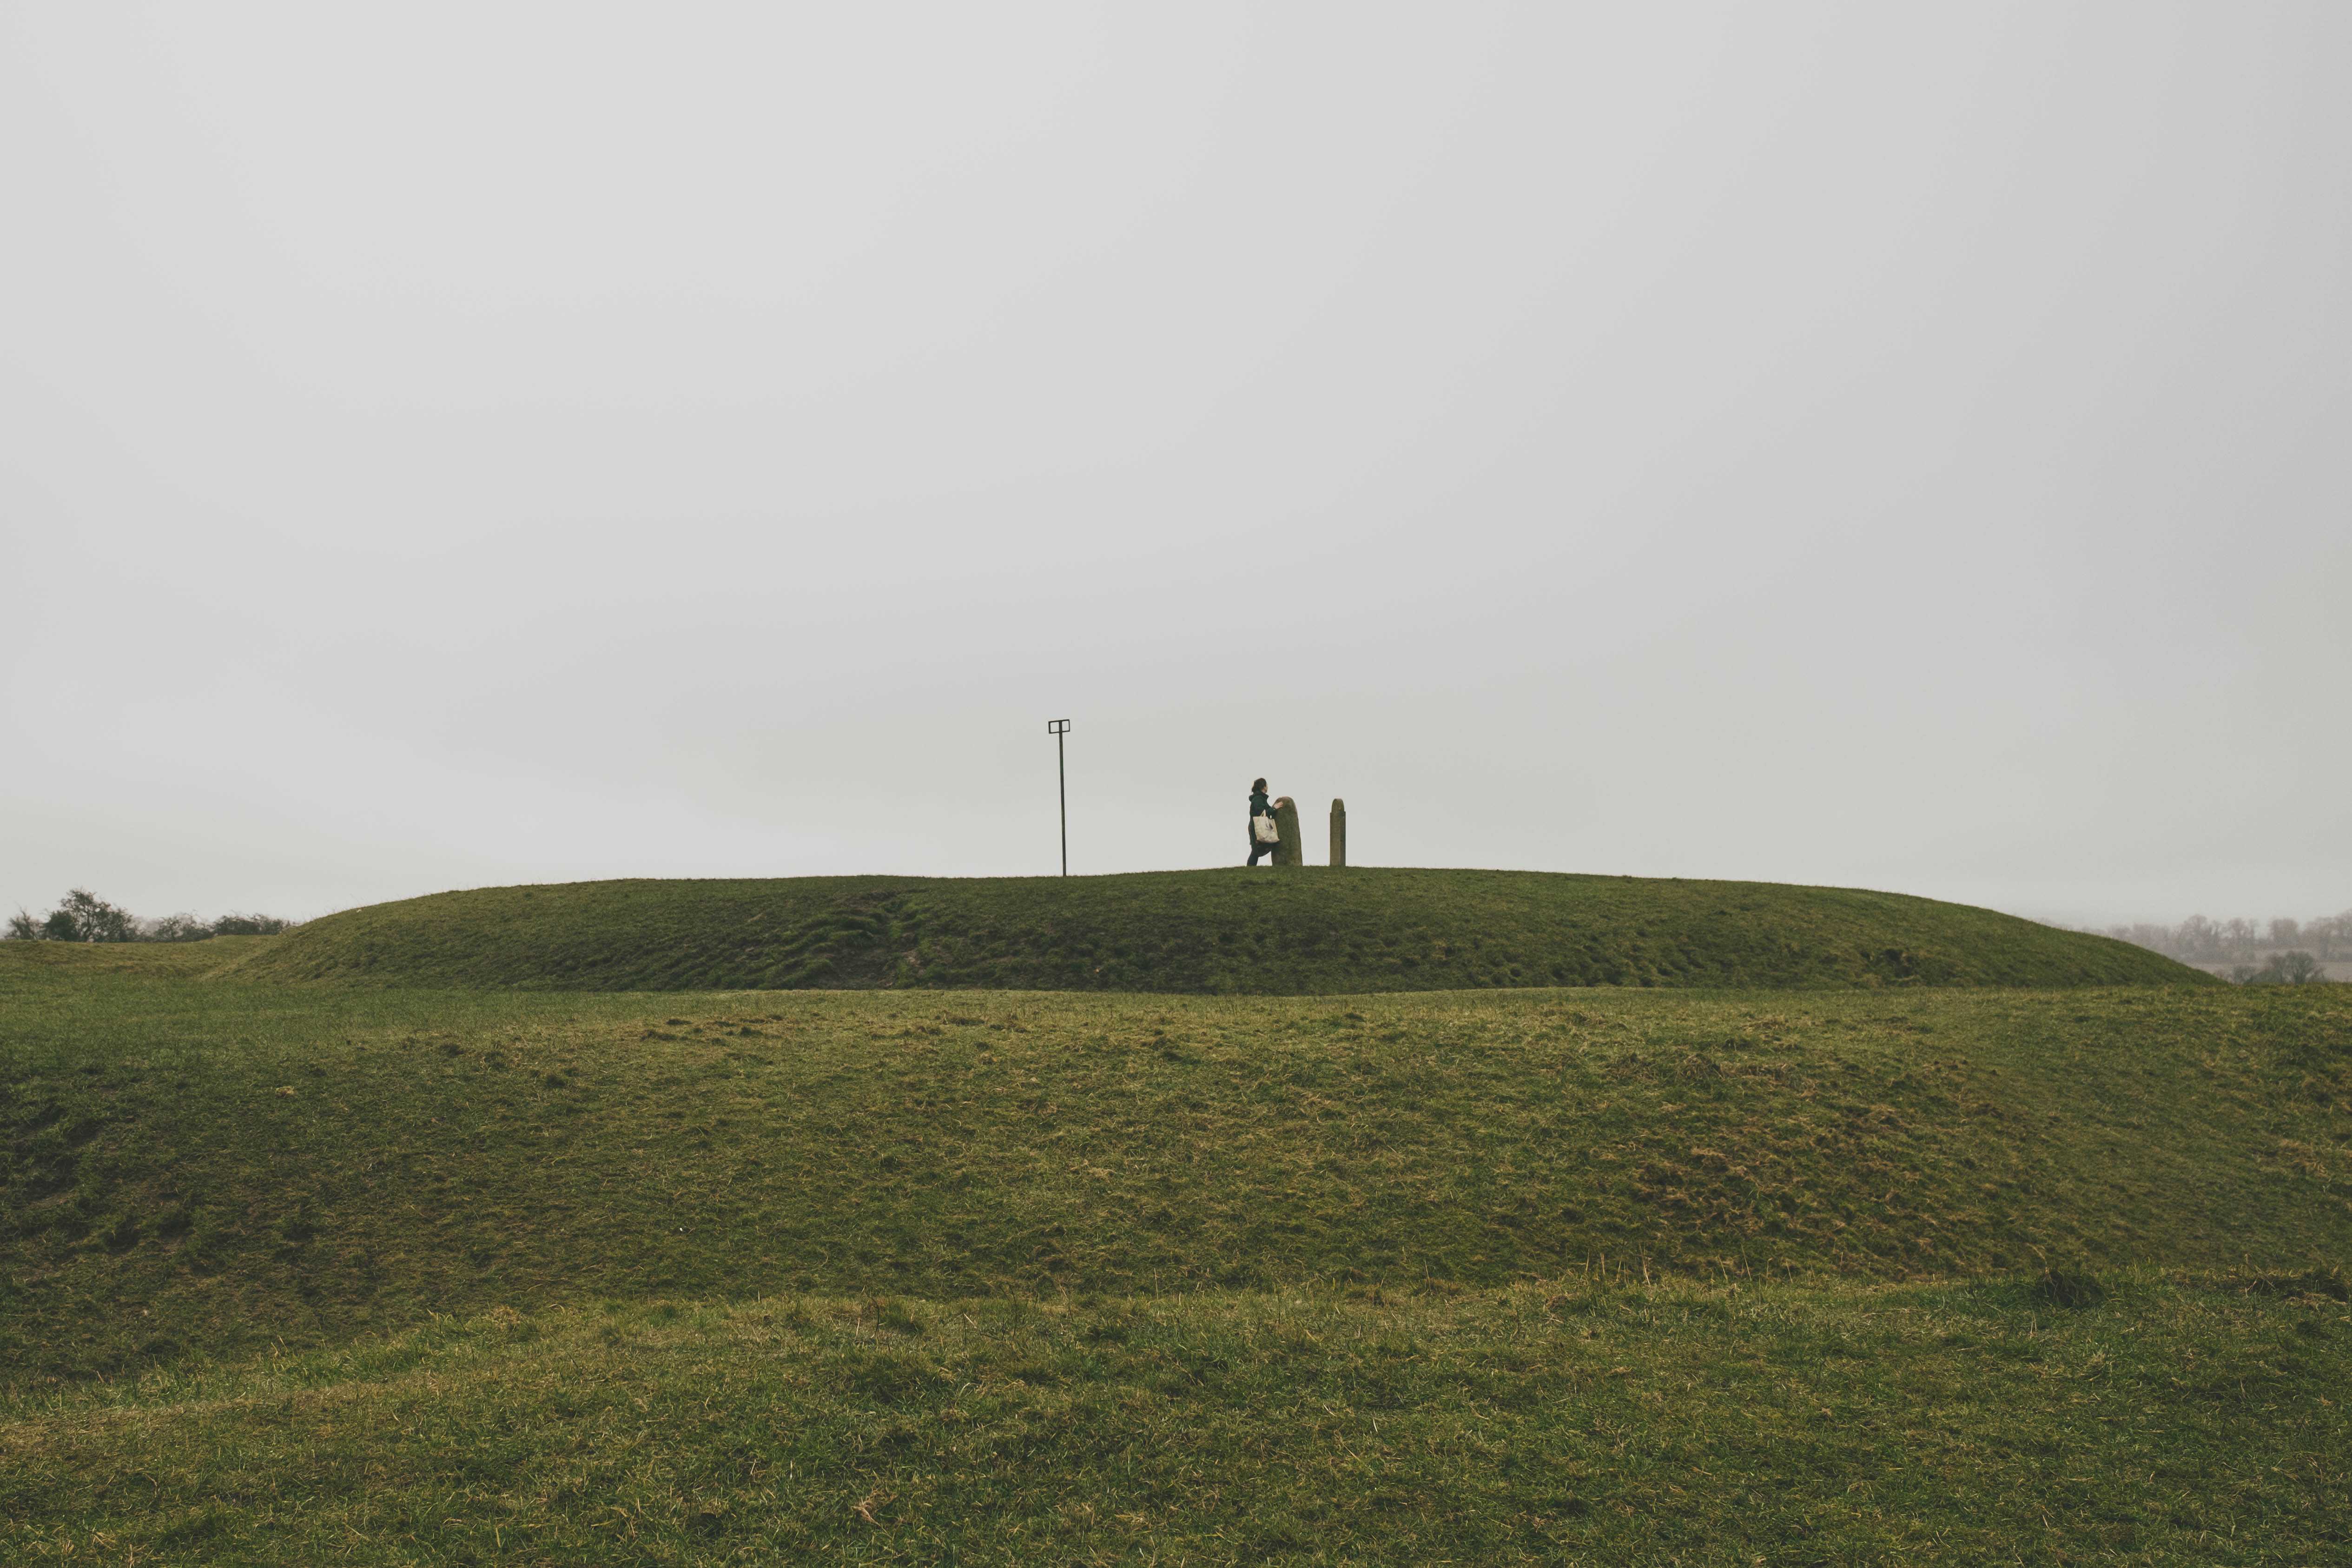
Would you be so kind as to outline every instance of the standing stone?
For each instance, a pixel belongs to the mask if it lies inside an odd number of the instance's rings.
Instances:
[[[1334,868],[1343,868],[1347,865],[1346,811],[1343,799],[1334,798],[1331,804],[1329,817],[1329,865]]]
[[[1272,860],[1276,867],[1303,868],[1303,842],[1297,806],[1291,797],[1284,796],[1272,801],[1272,807],[1280,837]]]

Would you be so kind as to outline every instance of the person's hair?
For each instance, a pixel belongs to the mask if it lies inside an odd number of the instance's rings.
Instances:
[[[1267,788],[1266,779],[1260,777],[1254,781],[1253,791],[1263,792]]]

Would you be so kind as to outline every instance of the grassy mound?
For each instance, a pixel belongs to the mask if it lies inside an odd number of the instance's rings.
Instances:
[[[618,1564],[768,1562],[1332,1563],[2123,1563],[2212,1565],[2340,1561],[2352,1509],[2351,1320],[2328,1293],[2253,1293],[2123,1279],[2099,1306],[2064,1310],[2014,1287],[1643,1288],[1580,1280],[1547,1287],[1380,1299],[1251,1295],[1039,1304],[792,1297],[734,1303],[614,1306],[446,1321],[361,1347],[68,1394],[36,1409],[0,1412],[0,1551],[9,1562]]]
[[[1601,1269],[1706,1279],[1981,1277],[2043,1267],[2326,1269],[2352,1257],[2352,996],[2336,987],[1690,994],[1524,991],[1337,999],[835,993],[662,996],[267,985],[151,973],[104,950],[0,945],[0,1383],[118,1373],[194,1352],[327,1345],[452,1311],[593,1300],[888,1292],[942,1299],[1450,1284],[1480,1289]],[[161,968],[219,963],[198,950],[145,950]]]
[[[2141,948],[1969,907],[1893,894],[1782,885],[1482,871],[1364,868],[1258,872],[1233,869],[1071,879],[822,878],[761,880],[636,880],[457,891],[348,911],[311,922],[256,953],[247,967],[257,978],[347,979],[410,985],[604,990],[967,988],[1321,994],[1528,986],[1844,987],[1894,984],[2061,986],[2210,983],[2210,977]]]
[[[136,1563],[1382,1562],[2332,1562],[2351,1536],[2352,994],[2339,988],[1507,990],[1318,998],[815,991],[692,994],[255,984],[280,938],[173,948],[0,943],[0,1561]]]

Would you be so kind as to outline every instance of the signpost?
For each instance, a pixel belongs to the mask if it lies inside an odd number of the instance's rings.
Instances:
[[[1057,779],[1060,803],[1062,875],[1067,877],[1066,774],[1064,738],[1072,725],[1066,718],[1048,721],[1048,730],[1056,739],[1057,761]]]

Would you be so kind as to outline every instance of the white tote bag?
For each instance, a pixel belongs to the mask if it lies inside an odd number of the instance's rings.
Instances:
[[[1279,830],[1274,816],[1268,815],[1260,815],[1253,818],[1253,827],[1255,842],[1267,845],[1277,845],[1280,838]]]

